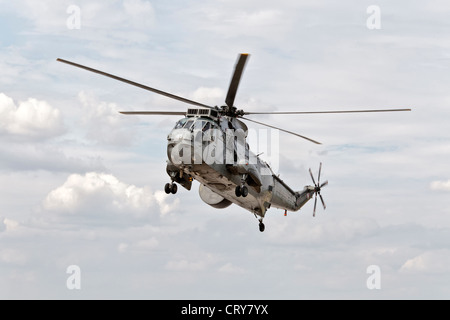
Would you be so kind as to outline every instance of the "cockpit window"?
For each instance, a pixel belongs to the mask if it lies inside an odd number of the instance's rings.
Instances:
[[[185,129],[190,129],[194,121],[192,120],[188,120],[184,126]]]
[[[197,119],[194,124],[193,126],[193,130],[202,130],[203,127],[205,123],[206,122],[199,119]]]
[[[187,119],[188,118],[184,118],[184,119],[179,120],[176,124],[174,128],[174,129],[178,129],[182,128],[185,123],[186,123]]]
[[[174,128],[175,129],[180,129],[182,128],[193,131],[194,130],[201,130],[205,132],[211,129],[217,129],[218,127],[216,124],[210,121],[205,120],[201,119],[183,118],[177,122]]]
[[[210,122],[206,122],[206,123],[203,128],[202,131],[204,132],[208,131],[211,127],[211,123]]]

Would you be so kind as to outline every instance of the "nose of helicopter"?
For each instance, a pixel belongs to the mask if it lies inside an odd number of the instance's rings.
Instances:
[[[202,161],[201,142],[201,138],[200,141],[199,148],[195,148],[195,144],[194,142],[196,139],[193,132],[189,130],[185,129],[175,129],[170,132],[168,136],[167,155],[170,162],[177,166],[181,165],[192,164]]]
[[[180,129],[173,129],[169,134],[167,138],[168,140],[168,144],[173,143],[178,143],[185,140],[190,142],[192,137],[192,133],[191,131],[187,129],[182,128]]]

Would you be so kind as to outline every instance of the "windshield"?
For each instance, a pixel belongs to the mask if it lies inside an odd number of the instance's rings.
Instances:
[[[187,118],[183,118],[177,122],[174,128],[175,129],[179,129],[183,128],[189,130],[201,130],[204,132],[208,131],[210,129],[217,128],[217,126],[212,122],[207,120],[196,118],[198,119]]]
[[[176,123],[176,124],[174,128],[174,129],[178,129],[182,128],[188,119],[189,118],[185,118],[180,120]]]

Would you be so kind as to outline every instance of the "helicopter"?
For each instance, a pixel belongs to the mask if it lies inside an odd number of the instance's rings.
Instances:
[[[325,210],[326,206],[321,194],[322,188],[328,185],[328,181],[321,182],[322,163],[319,163],[317,182],[310,168],[309,171],[313,184],[305,186],[301,191],[295,191],[276,175],[269,164],[251,151],[247,141],[248,127],[242,120],[248,121],[293,135],[316,144],[322,144],[315,140],[291,131],[248,118],[247,116],[267,114],[286,115],[336,113],[362,113],[411,111],[411,109],[379,109],[357,110],[312,111],[267,112],[249,112],[237,108],[234,103],[239,85],[249,54],[241,52],[237,59],[228,89],[224,106],[211,106],[176,95],[70,61],[58,58],[57,61],[111,78],[178,101],[191,105],[186,111],[119,111],[125,115],[147,115],[182,116],[167,136],[167,162],[166,171],[171,181],[165,184],[164,191],[168,194],[177,194],[177,184],[191,191],[193,180],[199,181],[199,197],[207,204],[216,209],[221,209],[235,204],[254,214],[259,222],[259,229],[262,233],[266,229],[263,220],[268,209],[272,207],[284,210],[285,214],[298,211],[310,200],[314,197],[313,217],[316,213],[317,199],[319,198]]]

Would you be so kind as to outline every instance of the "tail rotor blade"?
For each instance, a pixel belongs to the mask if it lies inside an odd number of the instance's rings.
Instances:
[[[317,186],[317,185],[313,176],[311,169],[309,167],[309,172],[312,180],[315,186]]]
[[[319,192],[319,196],[322,203],[324,209],[326,209],[326,206],[322,197]]]
[[[315,199],[313,213],[313,217],[315,217],[316,208],[317,202],[317,195],[316,193]]]
[[[317,206],[317,197],[319,197],[321,202],[324,209],[325,210],[326,209],[326,205],[323,198],[321,194],[321,188],[329,184],[327,179],[324,183],[320,183],[321,172],[322,168],[322,164],[321,162],[319,166],[318,179],[317,184],[315,180],[311,169],[309,169],[309,172],[312,180],[314,184],[314,188],[311,192],[311,198],[313,193],[315,198],[314,201],[313,217],[315,217],[316,210]]]
[[[320,162],[319,170],[318,175],[318,181],[317,183],[319,186],[320,182],[320,177],[321,173],[322,163]]]
[[[328,185],[328,180],[324,182],[319,186],[321,188],[327,185]]]

